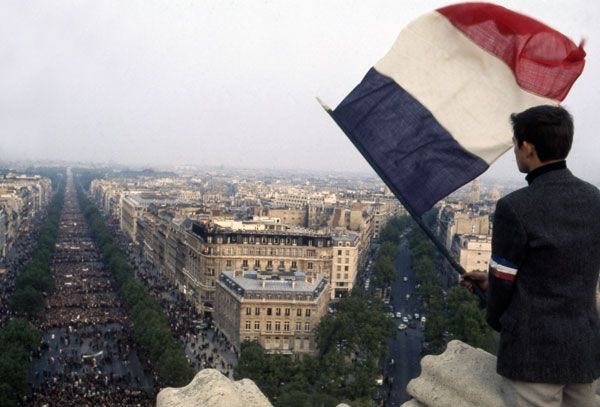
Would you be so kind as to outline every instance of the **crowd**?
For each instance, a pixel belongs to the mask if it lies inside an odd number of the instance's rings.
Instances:
[[[91,238],[89,229],[76,201],[72,187],[68,183],[64,206],[60,221],[58,239],[51,265],[55,289],[47,299],[44,319],[38,324],[42,331],[43,339],[37,351],[33,354],[28,377],[30,391],[23,401],[27,405],[152,405],[157,391],[155,377],[149,364],[138,355],[131,333],[131,325],[111,279],[110,273],[102,264],[99,253]]]
[[[175,333],[184,347],[188,360],[197,372],[207,367],[217,369],[229,377],[233,378],[233,369],[237,362],[237,356],[234,349],[225,336],[214,327],[210,318],[204,318],[198,314],[193,304],[186,298],[184,294],[170,283],[157,269],[147,262],[138,262],[136,253],[131,255],[132,264],[138,263],[136,270],[137,277],[144,282],[152,294],[160,303],[166,315],[172,331]]]

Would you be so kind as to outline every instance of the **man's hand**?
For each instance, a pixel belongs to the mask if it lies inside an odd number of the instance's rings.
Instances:
[[[464,286],[472,292],[473,292],[473,284],[477,284],[482,291],[487,291],[488,287],[488,274],[484,272],[466,272],[465,274],[461,275],[460,280],[460,284]]]

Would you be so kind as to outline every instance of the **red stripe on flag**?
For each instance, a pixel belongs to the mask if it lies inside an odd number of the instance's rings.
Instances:
[[[524,89],[537,95],[562,101],[583,70],[585,62],[585,52],[582,44],[578,46],[561,33],[534,19],[499,6],[487,3],[462,3],[438,9],[439,13],[445,16],[453,25],[474,42],[506,63],[512,70],[519,85]]]
[[[511,282],[515,280],[515,275],[499,271],[495,268],[490,266],[489,270],[491,274],[493,274],[496,278],[508,281],[512,281]]]

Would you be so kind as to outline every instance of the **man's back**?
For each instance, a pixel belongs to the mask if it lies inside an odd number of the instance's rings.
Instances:
[[[497,317],[501,326],[501,340],[498,355],[498,373],[515,380],[550,383],[587,383],[600,376],[600,324],[596,308],[595,296],[600,268],[600,193],[597,188],[575,177],[566,169],[556,169],[542,174],[533,180],[530,186],[514,192],[499,200],[494,225],[493,253],[509,258],[518,270],[513,291],[506,310]]]

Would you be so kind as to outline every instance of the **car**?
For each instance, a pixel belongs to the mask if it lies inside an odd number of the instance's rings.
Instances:
[[[399,330],[403,330],[407,328],[407,325],[403,323],[399,324],[398,328]]]
[[[402,312],[398,311],[397,313],[396,311],[396,318],[402,318]]]
[[[408,280],[407,276],[404,276],[403,279],[404,282],[407,282]]]
[[[407,316],[403,316],[402,319],[402,320],[404,323],[408,323],[408,319]]]
[[[414,318],[418,320],[420,317],[418,313],[414,313]]]
[[[424,323],[426,322],[426,317],[424,316],[421,317],[421,322]]]
[[[391,318],[394,318],[394,313],[392,312],[387,312],[386,315]]]
[[[405,299],[406,297],[406,300],[410,299],[410,294],[406,294]]]

